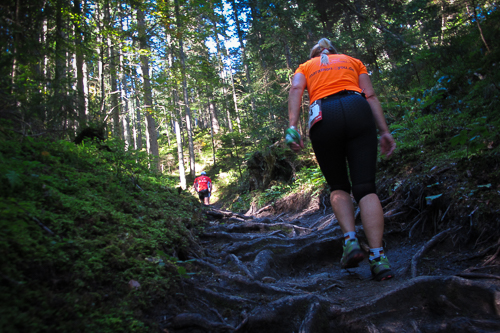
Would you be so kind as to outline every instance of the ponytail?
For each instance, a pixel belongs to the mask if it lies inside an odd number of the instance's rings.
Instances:
[[[317,57],[317,56],[321,56],[320,63],[321,61],[321,65],[327,65],[329,62],[328,58],[328,54],[337,54],[337,51],[328,39],[324,38],[323,38],[318,41],[318,43],[312,49],[310,53],[310,57],[311,59]]]

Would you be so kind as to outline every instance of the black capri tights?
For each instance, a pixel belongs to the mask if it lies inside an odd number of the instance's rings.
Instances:
[[[322,99],[322,120],[315,124],[310,131],[310,137],[315,154],[322,172],[332,191],[342,190],[350,194],[352,182],[352,192],[355,199],[358,203],[365,196],[372,193],[376,193],[375,178],[378,141],[375,122],[370,106],[364,97],[352,93],[352,95],[334,95]]]

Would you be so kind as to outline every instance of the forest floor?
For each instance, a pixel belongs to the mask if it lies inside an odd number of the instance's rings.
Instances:
[[[164,307],[157,308],[154,315],[163,331],[172,333],[197,332],[378,332],[500,332],[500,265],[496,258],[498,243],[481,252],[464,248],[454,236],[456,229],[448,229],[429,239],[411,238],[386,216],[384,246],[396,277],[380,283],[372,279],[367,258],[355,269],[341,269],[339,264],[342,253],[343,236],[331,209],[317,207],[304,210],[300,213],[280,212],[269,209],[250,216],[209,208],[205,211],[210,225],[199,238],[199,247],[192,257],[196,259],[185,267],[194,275],[183,278],[183,292],[171,297]],[[357,223],[357,233],[363,247],[367,247],[361,223]]]

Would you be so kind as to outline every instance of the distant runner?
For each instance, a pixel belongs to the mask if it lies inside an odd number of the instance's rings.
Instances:
[[[212,183],[211,179],[207,176],[206,177],[206,172],[202,171],[200,176],[195,179],[194,184],[195,191],[198,192],[200,201],[206,206],[210,205],[210,198],[212,187]]]

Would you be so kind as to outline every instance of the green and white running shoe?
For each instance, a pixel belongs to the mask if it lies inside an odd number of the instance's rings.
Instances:
[[[360,247],[359,243],[357,239],[352,239],[347,241],[347,243],[343,247],[343,255],[340,263],[342,269],[358,267],[360,262],[364,259],[364,254]]]
[[[386,256],[382,256],[371,260],[369,260],[371,272],[372,272],[373,278],[377,281],[381,281],[389,279],[393,277],[394,277],[394,275],[391,270],[390,264]]]

